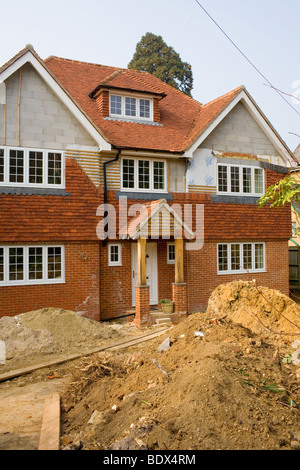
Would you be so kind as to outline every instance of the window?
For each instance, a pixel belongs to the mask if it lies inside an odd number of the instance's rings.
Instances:
[[[109,244],[108,247],[108,265],[111,266],[120,266],[122,265],[121,254],[121,244],[117,243],[119,244]]]
[[[218,164],[217,176],[218,178],[218,192],[234,195],[245,195],[256,196],[264,194],[264,173],[263,169],[252,166],[241,166],[229,164]]]
[[[40,284],[45,283],[64,282],[64,246],[5,246],[0,248],[0,285],[11,285]]]
[[[218,274],[228,274],[252,272],[260,272],[265,270],[265,243],[225,243],[223,244],[218,244],[217,249]]]
[[[167,263],[170,264],[175,264],[175,244],[173,243],[168,243],[167,246]]]
[[[63,187],[63,156],[62,152],[54,152],[46,150],[22,149],[3,147],[0,150],[0,185],[14,186],[39,187]]]
[[[0,147],[0,183],[3,182],[4,182],[4,149],[1,149]]]
[[[136,97],[121,95],[110,95],[110,116],[113,116],[125,118],[132,118],[146,120],[153,120],[152,115],[152,99],[148,99]]]
[[[166,161],[157,161],[137,159],[130,159],[124,158],[122,161],[122,165],[121,186],[123,190],[155,191],[166,191]]]
[[[292,221],[292,236],[293,238],[297,236],[297,223],[296,221]]]

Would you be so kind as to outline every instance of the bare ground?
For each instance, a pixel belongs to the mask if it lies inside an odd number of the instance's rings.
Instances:
[[[221,286],[212,294],[207,312],[194,314],[170,329],[158,339],[116,352],[98,353],[58,367],[54,370],[43,369],[32,374],[0,384],[0,449],[8,449],[12,445],[18,448],[36,448],[44,396],[55,389],[60,391],[62,402],[62,449],[105,450],[111,449],[158,450],[291,450],[300,448],[300,382],[299,363],[291,361],[295,354],[294,342],[299,339],[300,311],[298,305],[277,291],[259,287],[254,283],[239,282]],[[129,323],[112,328],[120,336],[104,340],[109,342],[136,333]],[[166,350],[159,349],[165,339]]]

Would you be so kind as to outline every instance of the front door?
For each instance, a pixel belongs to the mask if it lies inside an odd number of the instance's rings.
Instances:
[[[147,243],[146,248],[146,267],[147,283],[150,287],[150,305],[157,305],[158,301],[158,290],[157,267],[157,244],[154,242]],[[135,286],[138,285],[138,276],[137,243],[131,243],[132,255],[132,305],[135,306]]]

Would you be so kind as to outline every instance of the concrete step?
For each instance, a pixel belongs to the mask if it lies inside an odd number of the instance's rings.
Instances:
[[[166,314],[164,313],[160,310],[154,310],[150,311],[150,317],[158,324],[159,324],[168,323],[166,324],[172,323],[172,316],[173,318],[174,314]]]

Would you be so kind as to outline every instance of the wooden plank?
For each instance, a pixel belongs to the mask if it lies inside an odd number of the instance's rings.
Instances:
[[[138,343],[152,339],[164,333],[168,328],[164,328],[153,333],[149,333],[136,337],[131,340],[124,341],[115,343],[109,346],[105,346],[100,348],[96,348],[79,354],[74,354],[65,356],[55,360],[31,366],[21,369],[14,370],[0,375],[0,382],[13,379],[19,376],[27,374],[40,369],[50,367],[81,358],[90,355],[107,350],[112,350],[125,348]]]
[[[146,279],[146,240],[147,239],[139,237],[141,238],[138,238],[138,284],[139,286],[143,286],[147,284]]]
[[[183,283],[184,281],[183,257],[183,239],[181,238],[179,239],[175,239],[175,283]]]
[[[53,395],[46,397],[45,401],[43,417],[39,445],[38,450],[59,450],[60,446],[60,397],[58,393],[54,393]]]

